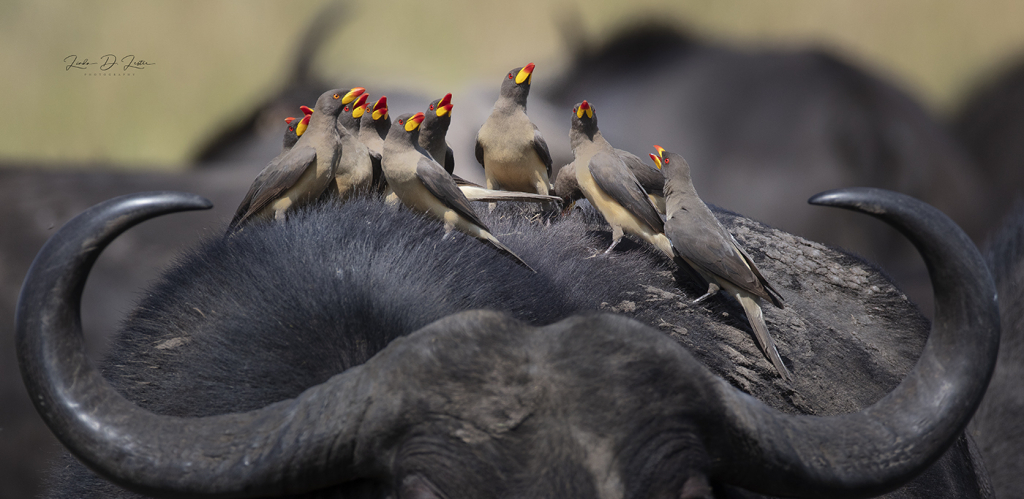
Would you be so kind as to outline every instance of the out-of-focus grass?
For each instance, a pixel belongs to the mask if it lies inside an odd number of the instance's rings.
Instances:
[[[1006,0],[975,2],[916,0],[849,0],[829,2],[810,0],[743,1],[730,0],[551,2],[544,0],[509,2],[442,0],[432,2],[351,0],[350,18],[317,60],[318,72],[341,83],[402,85],[432,94],[459,88],[468,81],[491,79],[511,67],[533,61],[540,65],[537,78],[550,75],[567,54],[561,31],[572,25],[589,40],[599,40],[624,23],[653,16],[679,25],[701,38],[750,48],[820,46],[827,47],[896,82],[938,113],[951,111],[969,87],[1019,52],[1024,45],[1023,4]],[[74,2],[16,0],[0,3],[0,160],[7,162],[94,162],[167,169],[181,166],[202,136],[281,85],[302,30],[321,7],[321,2],[115,0]],[[86,71],[65,70],[64,58],[72,53],[95,62],[107,53],[136,56],[156,64],[129,76],[85,76]]]

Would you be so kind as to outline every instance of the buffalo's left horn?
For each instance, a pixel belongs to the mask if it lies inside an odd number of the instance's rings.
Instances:
[[[367,402],[367,380],[360,366],[334,377],[331,383],[311,388],[294,399],[279,402],[256,411],[199,418],[180,418],[154,414],[137,407],[115,391],[86,359],[79,312],[81,295],[88,273],[101,251],[121,233],[139,222],[167,213],[210,208],[212,203],[191,193],[159,192],[124,196],[96,205],[67,223],[43,246],[33,263],[23,285],[16,314],[16,344],[24,382],[40,415],[63,444],[81,461],[107,479],[128,489],[158,497],[247,497],[292,494],[315,489],[349,479],[362,470],[354,450],[359,423]]]
[[[705,432],[716,464],[714,474],[719,479],[764,494],[798,497],[870,497],[892,490],[909,481],[940,457],[964,429],[984,395],[996,361],[1000,330],[996,291],[988,269],[973,243],[953,221],[931,206],[905,195],[879,189],[859,188],[824,192],[809,199],[811,204],[835,206],[871,214],[895,227],[914,243],[928,267],[935,295],[935,322],[917,365],[893,391],[871,406],[855,413],[828,417],[787,415],[771,409],[721,381],[717,384],[726,410],[726,422]]]

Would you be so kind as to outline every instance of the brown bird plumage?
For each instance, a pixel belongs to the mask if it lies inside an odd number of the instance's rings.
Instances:
[[[254,217],[284,219],[287,211],[308,203],[321,195],[331,182],[341,155],[341,138],[336,125],[336,118],[343,106],[342,98],[347,91],[335,88],[324,93],[318,99],[306,130],[290,150],[276,158],[261,171],[240,204],[226,232],[230,234]]]

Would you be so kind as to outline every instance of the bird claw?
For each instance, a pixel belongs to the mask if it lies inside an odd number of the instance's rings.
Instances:
[[[707,292],[703,295],[692,302],[695,304],[699,304],[706,300],[720,291],[720,287],[715,283],[710,283]]]

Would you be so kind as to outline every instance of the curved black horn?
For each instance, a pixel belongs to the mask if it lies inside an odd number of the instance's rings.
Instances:
[[[137,492],[160,497],[247,497],[296,493],[318,488],[350,478],[359,470],[354,457],[354,436],[363,407],[351,400],[366,402],[366,388],[361,368],[354,368],[324,384],[308,390],[295,399],[280,402],[257,411],[204,418],[179,418],[156,415],[140,409],[114,391],[85,357],[79,312],[81,294],[89,271],[101,251],[123,231],[147,219],[171,212],[211,208],[211,202],[190,193],[159,192],[123,196],[97,205],[67,223],[43,246],[29,270],[19,298],[16,319],[17,351],[24,381],[39,413],[65,446],[82,462],[111,481]]]
[[[935,322],[919,361],[905,379],[887,396],[860,412],[840,416],[824,417],[782,415],[722,382],[718,384],[728,413],[713,451],[717,453],[715,475],[721,479],[761,493],[798,497],[866,497],[881,494],[904,484],[934,462],[962,432],[983,397],[995,364],[999,341],[999,318],[995,287],[986,266],[975,246],[957,225],[938,210],[909,196],[879,189],[861,188],[830,191],[811,197],[810,204],[841,207],[870,214],[897,228],[914,243],[927,265],[933,285],[935,300]]]

